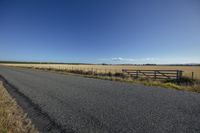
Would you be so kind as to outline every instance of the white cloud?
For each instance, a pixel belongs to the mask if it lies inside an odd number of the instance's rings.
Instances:
[[[175,58],[177,57],[171,58],[156,58],[152,57],[142,58],[125,58],[119,57],[116,57],[112,58],[107,58],[99,59],[99,63],[103,63],[101,62],[107,63],[111,63],[115,64],[120,63],[118,64],[122,63],[127,64],[125,63],[130,64],[145,64],[149,63],[154,64],[174,64],[195,63],[200,63],[200,59],[196,57],[192,58]]]
[[[112,58],[107,58],[99,59],[99,61],[102,61],[112,63],[117,63],[115,62],[120,63],[150,63],[148,62],[152,63],[150,62],[157,60],[157,58],[147,57],[149,58],[137,58],[139,59],[133,58],[125,58],[119,57],[116,57]]]
[[[110,60],[115,61],[122,61],[124,59],[120,57],[116,57],[118,58],[113,58]]]
[[[154,61],[159,59],[157,58],[150,57],[144,58],[140,58],[136,59],[132,58],[126,58],[118,57],[116,58],[111,58],[112,61],[119,61],[117,62],[122,61],[131,62],[140,61],[138,62],[143,61]],[[110,60],[109,58],[108,60]]]
[[[145,58],[141,58],[137,59],[138,62],[147,63],[155,63],[161,59],[158,58],[149,57]]]
[[[110,60],[115,61],[129,61],[127,62],[135,61],[135,59],[130,58],[126,58],[118,57],[117,58],[113,58]]]
[[[150,61],[157,60],[157,58],[151,58],[153,57],[149,58],[145,58],[146,61]]]

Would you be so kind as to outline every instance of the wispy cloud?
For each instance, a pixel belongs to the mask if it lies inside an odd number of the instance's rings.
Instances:
[[[139,59],[135,58],[127,58],[119,57],[115,57],[113,58],[108,58],[98,59],[101,61],[109,62],[113,63],[117,62],[115,63],[136,63],[141,62],[139,63],[151,62],[157,60],[157,58],[147,57],[149,58],[137,58]]]
[[[200,63],[200,59],[197,57],[192,58],[194,59],[186,58],[159,58],[150,57],[142,58],[125,58],[119,57],[115,57],[113,58],[107,58],[99,59],[98,61],[102,63],[102,62],[107,63],[111,63],[115,64],[119,63],[138,64],[144,64],[148,63],[157,64],[179,64],[184,63],[182,64],[187,63]]]
[[[129,62],[134,61],[136,60],[131,58],[126,58],[119,57],[115,58],[111,58],[112,61],[131,61]]]
[[[143,60],[150,61],[158,60],[158,58],[154,58],[150,57],[152,58],[146,58]]]

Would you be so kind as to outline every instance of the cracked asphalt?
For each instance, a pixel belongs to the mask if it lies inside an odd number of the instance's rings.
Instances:
[[[70,75],[65,75],[29,69],[0,66],[0,75],[4,77],[9,83],[17,88],[19,92],[23,94],[27,97],[52,119],[66,131],[81,133],[200,133],[200,94],[196,93],[159,88],[160,87],[150,87],[137,84],[132,84],[110,81],[82,77],[69,74]]]

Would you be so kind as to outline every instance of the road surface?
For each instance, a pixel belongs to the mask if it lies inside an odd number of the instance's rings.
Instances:
[[[200,132],[200,94],[154,87],[109,81],[87,78],[71,75],[65,75],[29,69],[5,67],[0,66],[0,73],[9,83],[17,88],[19,92],[23,94],[36,105],[52,119],[64,129],[68,129],[62,132],[93,133],[193,133]]]

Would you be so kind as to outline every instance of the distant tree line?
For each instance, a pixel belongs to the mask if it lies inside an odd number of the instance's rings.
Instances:
[[[4,63],[15,64],[64,64],[77,65],[81,65],[86,64],[84,65],[89,65],[89,63],[70,63],[56,62],[35,62],[21,61],[0,61],[0,63]]]
[[[0,61],[0,63],[4,63],[15,64],[61,64],[76,65],[94,65],[96,64],[88,63],[72,63],[56,62],[37,62],[29,61],[31,62],[27,61]],[[200,66],[200,64],[196,63],[195,65],[195,63],[191,64],[153,64],[149,63],[145,64],[112,64],[103,63],[99,64],[96,65],[111,65],[115,66],[120,65],[124,65],[128,66],[126,65],[135,66]]]

